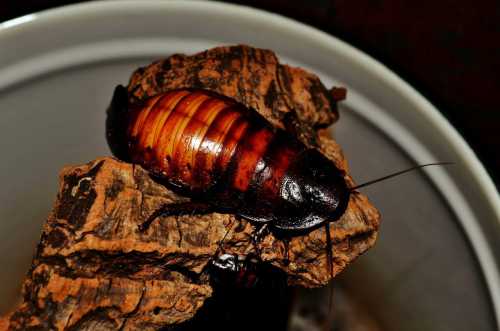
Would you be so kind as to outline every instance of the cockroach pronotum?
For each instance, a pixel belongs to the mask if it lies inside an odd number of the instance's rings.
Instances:
[[[285,235],[294,235],[324,225],[327,229],[327,255],[332,266],[331,240],[328,229],[329,222],[337,222],[346,210],[351,192],[357,188],[431,164],[418,166],[351,188],[346,183],[343,172],[315,148],[308,148],[294,136],[284,130],[275,128],[258,113],[224,96],[200,89],[178,89],[159,94],[136,104],[129,104],[127,90],[122,86],[117,86],[107,115],[106,134],[112,153],[121,160],[141,165],[162,183],[180,194],[191,197],[190,202],[164,206],[153,213],[141,227],[145,230],[153,220],[161,215],[202,214],[212,212],[232,213],[270,230]],[[214,265],[228,262],[218,259]]]

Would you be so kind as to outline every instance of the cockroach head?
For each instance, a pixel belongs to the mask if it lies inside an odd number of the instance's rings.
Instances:
[[[280,217],[275,227],[285,230],[293,230],[300,231],[312,229],[322,225],[326,222],[338,221],[347,208],[350,192],[345,181],[343,172],[337,168],[332,162],[315,149],[310,149],[303,153],[293,164],[287,173],[282,185],[280,194],[286,205],[281,209],[285,211],[287,217]]]
[[[126,135],[128,115],[128,93],[126,88],[119,84],[115,89],[111,103],[107,110],[106,127],[106,139],[113,155],[124,161],[128,161],[128,144]]]

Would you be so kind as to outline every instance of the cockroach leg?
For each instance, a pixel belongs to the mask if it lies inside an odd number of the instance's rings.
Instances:
[[[221,240],[218,245],[218,247],[215,253],[214,252],[214,256],[217,256],[219,252],[223,250],[223,245],[225,240],[227,236],[231,230],[233,226],[235,220],[231,219],[229,226],[226,232]]]
[[[289,249],[290,239],[288,238],[284,238],[282,239],[284,246],[284,261],[283,261],[286,266],[287,266],[290,264],[289,253]]]
[[[265,223],[261,225],[257,225],[256,228],[252,234],[252,241],[254,245],[258,258],[260,259],[261,253],[259,247],[260,242],[266,237],[269,233],[268,223]]]
[[[327,223],[325,223],[326,241],[327,259],[328,259],[327,267],[329,270],[329,274],[330,272],[331,279],[333,279],[333,259],[332,250],[333,246],[332,245],[332,241],[330,233],[330,225],[327,221]]]
[[[269,235],[268,223],[264,223],[264,224],[258,226],[258,228],[253,232],[252,236],[252,240],[255,245],[258,245],[263,239],[268,233]]]
[[[204,203],[190,201],[188,202],[183,202],[175,204],[167,204],[163,205],[152,213],[143,223],[139,224],[139,231],[143,232],[147,231],[153,221],[157,218],[161,216],[167,217],[170,216],[195,215],[202,215],[210,213],[215,211],[211,205]]]
[[[328,221],[326,224],[325,222],[326,241],[327,257],[328,261],[327,262],[327,268],[329,269],[330,277],[330,283],[331,289],[329,295],[329,303],[328,307],[329,307],[328,311],[330,317],[332,315],[333,293],[333,283],[332,285],[334,273],[333,270],[333,262],[332,247],[333,249],[332,241],[330,233],[330,224]]]

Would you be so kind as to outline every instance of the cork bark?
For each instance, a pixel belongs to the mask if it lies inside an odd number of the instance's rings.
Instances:
[[[251,238],[255,228],[252,223],[229,214],[189,215],[157,218],[145,232],[137,227],[162,205],[190,201],[154,181],[147,172],[139,166],[106,157],[78,166],[68,166],[61,171],[59,192],[53,209],[44,226],[42,236],[23,288],[23,301],[11,314],[0,320],[0,330],[153,330],[179,325],[191,319],[213,292],[212,279],[207,267],[224,237],[222,251],[242,256],[257,255],[263,262],[284,273],[289,285],[317,287],[327,284],[330,279],[325,228],[320,228],[291,239],[288,245],[280,238],[271,233],[256,245]],[[184,86],[209,88],[249,105],[273,123],[287,128],[283,120],[292,111],[297,121],[294,131],[305,142],[319,149],[342,170],[349,185],[354,185],[340,148],[322,127],[336,119],[336,113],[326,106],[333,100],[324,87],[317,90],[311,88],[295,93],[276,85],[280,92],[273,96],[273,102],[266,104],[266,94],[259,91],[259,84],[276,84],[276,75],[286,70],[294,82],[310,82],[318,78],[302,70],[279,65],[273,52],[240,46],[213,49],[193,56],[175,55],[134,72],[129,87],[130,97],[139,99],[161,91]],[[337,275],[351,262],[375,244],[380,215],[363,194],[356,192],[351,195],[347,210],[339,221],[331,224],[330,233],[333,243],[333,274]],[[220,81],[210,68],[219,66],[218,61],[251,72],[245,81],[230,75]],[[240,87],[254,75],[271,76],[245,88]],[[306,97],[311,92],[315,97]],[[270,62],[272,69],[266,69]]]
[[[288,283],[308,287],[325,285],[330,277],[327,266],[325,233],[323,227],[304,236],[291,238],[287,257],[284,242],[270,234],[256,248],[251,239],[254,228],[251,223],[227,214],[215,214],[158,218],[145,233],[138,230],[138,225],[163,204],[186,201],[186,198],[178,195],[152,180],[147,172],[140,167],[110,158],[103,158],[84,165],[64,168],[61,173],[59,193],[53,210],[44,226],[42,237],[31,269],[24,284],[23,303],[4,322],[4,329],[15,330],[89,330],[98,328],[104,330],[156,330],[167,325],[180,323],[190,319],[212,293],[208,273],[203,271],[228,230],[223,246],[224,252],[244,255],[261,251],[261,259],[288,273]],[[375,209],[363,206],[367,201],[360,193],[352,196],[348,211],[331,229],[334,246],[334,270],[336,275],[352,260],[371,246],[376,236]],[[325,138],[324,143],[329,146],[333,142]]]

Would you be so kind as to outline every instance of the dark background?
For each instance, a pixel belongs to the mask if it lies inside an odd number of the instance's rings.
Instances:
[[[500,1],[427,0],[419,1],[384,0],[238,0],[230,2],[243,4],[281,14],[309,24],[340,38],[359,48],[383,63],[411,84],[433,103],[462,134],[484,164],[498,186],[500,182],[500,107],[498,102],[500,91]],[[0,0],[0,21],[48,8],[78,2],[69,0]]]

